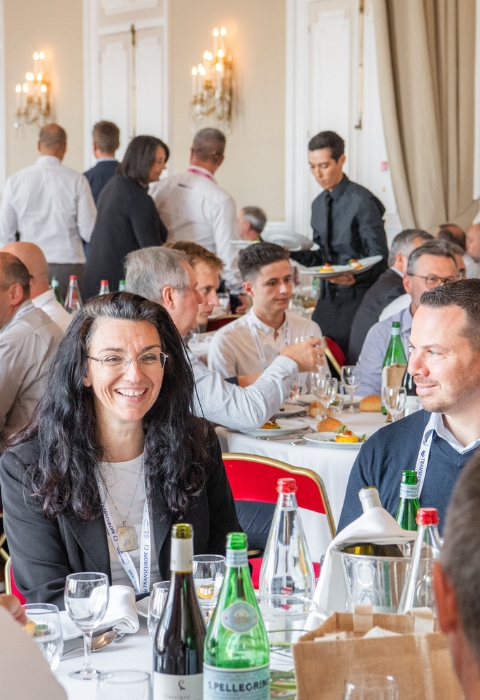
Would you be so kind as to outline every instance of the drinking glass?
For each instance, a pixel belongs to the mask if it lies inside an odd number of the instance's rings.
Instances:
[[[397,683],[392,676],[385,676],[369,674],[355,676],[349,680],[345,681],[343,700],[398,700],[399,696]]]
[[[350,396],[350,403],[348,411],[349,414],[355,413],[354,404],[354,397],[355,391],[361,383],[361,371],[354,365],[346,365],[341,367],[341,380],[345,389]]]
[[[150,636],[154,638],[160,618],[163,612],[169,593],[170,581],[164,581],[162,582],[158,582],[153,585],[149,600],[147,625],[149,630]]]
[[[225,571],[225,557],[220,555],[210,555],[195,555],[193,558],[193,572],[195,587],[200,606],[207,626],[215,609],[221,586],[223,582]]]
[[[320,373],[317,374],[313,373],[310,375],[311,381],[311,390],[314,395],[320,402],[326,411],[332,402],[336,398],[338,391],[338,379],[332,379],[330,375],[324,375]]]
[[[100,674],[98,681],[97,691],[96,700],[151,700],[151,691],[150,674],[147,672],[132,670],[119,670]]]
[[[336,398],[333,400],[330,406],[330,413],[333,414],[339,413],[343,411],[345,400],[345,396],[341,394],[337,394]]]
[[[219,302],[219,304],[225,314],[228,313],[230,302],[230,297],[229,293],[218,293],[217,295]]]
[[[52,671],[55,671],[59,665],[63,651],[63,639],[59,611],[57,605],[49,604],[34,603],[23,605],[28,621],[24,628],[40,648],[45,659],[49,664]]]
[[[383,399],[386,410],[392,417],[392,422],[395,422],[404,411],[406,399],[406,389],[403,387],[384,387],[383,394]]]
[[[68,674],[72,678],[82,680],[90,680],[95,679],[101,674],[93,668],[91,662],[91,644],[93,628],[103,619],[107,609],[109,597],[109,585],[107,575],[101,573],[87,572],[67,575],[65,586],[65,606],[69,616],[74,623],[82,632],[84,636],[84,663],[81,670]]]

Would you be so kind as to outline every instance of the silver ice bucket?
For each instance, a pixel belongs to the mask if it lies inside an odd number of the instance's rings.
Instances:
[[[347,611],[353,612],[355,604],[372,606],[374,613],[396,613],[398,608],[413,548],[414,541],[392,545],[373,545],[369,543],[361,543],[338,545],[334,547],[334,551],[341,557],[347,592]]]

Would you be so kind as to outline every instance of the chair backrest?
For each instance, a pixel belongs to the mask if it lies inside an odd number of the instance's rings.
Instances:
[[[13,572],[11,565],[11,558],[9,558],[5,565],[5,589],[7,594],[16,596],[19,600],[22,605],[26,603],[26,599],[21,593],[16,586],[14,579]]]
[[[325,336],[326,346],[325,352],[329,360],[336,371],[340,377],[341,373],[341,368],[345,363],[345,354],[335,341],[328,337]]]
[[[277,500],[277,480],[283,477],[295,477],[297,484],[297,500],[311,556],[314,562],[318,562],[336,533],[336,529],[325,488],[321,477],[311,470],[293,466],[283,462],[255,455],[236,453],[224,453],[223,458],[227,475],[235,501],[250,501],[275,504]]]
[[[207,325],[206,332],[215,331],[226,325],[240,317],[238,314],[229,314],[210,319],[207,321]]]

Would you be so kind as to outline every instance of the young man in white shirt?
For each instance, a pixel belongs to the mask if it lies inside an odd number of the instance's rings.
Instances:
[[[216,183],[214,175],[223,162],[226,142],[224,134],[216,129],[207,128],[200,131],[195,135],[190,154],[190,165],[186,172],[162,179],[151,187],[150,192],[161,218],[169,232],[168,241],[193,241],[214,253],[221,259],[224,265],[224,278],[231,292],[236,293],[241,289],[241,280],[237,266],[238,252],[231,240],[239,238],[235,202],[231,196]]]
[[[3,194],[0,215],[0,246],[15,241],[15,233],[20,233],[20,240],[35,243],[41,248],[49,264],[49,274],[59,277],[61,294],[65,296],[68,286],[69,275],[76,275],[81,285],[86,260],[83,248],[83,241],[90,241],[96,217],[96,208],[87,179],[82,174],[61,165],[67,149],[67,136],[65,130],[57,124],[47,124],[40,132],[38,146],[40,156],[35,164],[16,173],[7,180]]]
[[[278,245],[261,241],[242,250],[239,257],[239,267],[243,280],[243,290],[252,299],[253,307],[247,314],[219,330],[214,337],[210,346],[208,360],[209,369],[218,371],[225,378],[240,375],[247,375],[264,371],[280,353],[283,348],[295,343],[296,338],[321,337],[321,331],[317,324],[288,310],[293,288],[292,275],[288,252]]]

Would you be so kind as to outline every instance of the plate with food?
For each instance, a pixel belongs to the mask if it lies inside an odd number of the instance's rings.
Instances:
[[[354,275],[361,273],[371,268],[382,260],[382,256],[378,255],[357,260],[352,258],[347,264],[341,265],[332,265],[328,262],[321,266],[312,267],[304,269],[300,269],[301,274],[307,274],[316,277],[326,278],[329,277],[334,277],[348,272]]]
[[[250,436],[255,437],[264,437],[270,435],[287,435],[300,430],[308,430],[307,424],[302,421],[289,419],[275,419],[268,421],[260,428],[253,430],[245,431],[241,431]]]
[[[317,426],[317,433],[310,433],[304,436],[304,439],[325,446],[348,449],[359,449],[367,438],[366,434],[359,432],[356,433],[348,429],[346,425],[339,420],[332,417],[328,417],[320,421]]]

